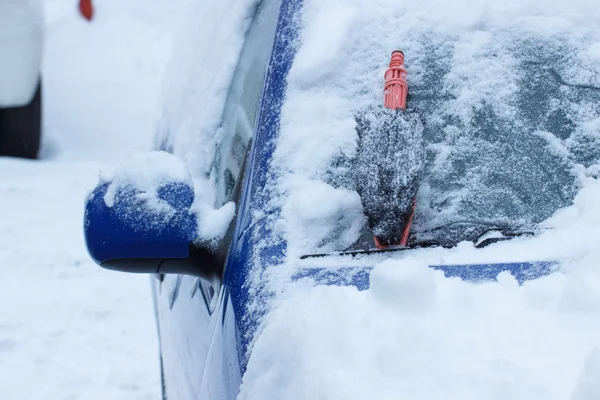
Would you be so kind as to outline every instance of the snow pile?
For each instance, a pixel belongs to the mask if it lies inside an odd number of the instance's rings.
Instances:
[[[370,279],[370,288],[374,299],[382,305],[390,307],[400,314],[409,313],[426,313],[435,309],[437,301],[437,290],[434,276],[435,272],[413,258],[403,259],[401,268],[396,268],[397,261],[387,259],[371,272]]]
[[[351,245],[363,227],[364,223],[360,207],[360,199],[356,191],[338,190],[320,180],[303,180],[296,182],[292,181],[287,183],[299,189],[291,194],[286,207],[287,218],[277,227],[280,232],[286,232],[288,223],[293,226],[308,225],[312,227],[311,235],[307,235],[302,231],[289,231],[289,239],[310,248],[320,248],[325,247],[333,249],[340,242],[347,246]]]
[[[303,24],[298,52],[289,75],[275,162],[280,174],[280,197],[275,201],[283,206],[285,233],[289,239],[288,254],[292,257],[312,252],[344,249],[348,240],[307,243],[293,238],[314,236],[321,228],[291,212],[291,199],[310,182],[321,180],[341,191],[350,189],[336,164],[343,157],[353,158],[358,150],[354,116],[358,110],[382,103],[383,74],[388,65],[390,52],[398,48],[405,52],[410,95],[409,104],[423,119],[427,158],[425,173],[419,194],[413,232],[418,240],[455,243],[476,238],[489,228],[520,232],[534,230],[557,210],[570,204],[581,187],[581,178],[593,173],[600,159],[600,133],[597,122],[600,118],[600,68],[595,61],[600,35],[592,16],[600,12],[600,5],[587,1],[575,0],[566,11],[561,1],[462,1],[449,3],[441,0],[418,2],[383,0],[370,1],[352,0],[325,2],[307,0],[302,11]],[[346,236],[359,235],[341,227]],[[360,215],[359,204],[350,214]]]
[[[371,290],[360,292],[353,287],[314,286],[308,281],[290,284],[278,301],[279,307],[266,317],[263,333],[255,344],[239,398],[244,400],[268,398],[287,399],[362,399],[366,398],[393,399],[401,398],[420,399],[595,399],[600,388],[597,347],[600,343],[600,277],[597,260],[600,254],[597,250],[568,273],[556,273],[520,286],[508,272],[500,273],[497,283],[470,284],[458,279],[446,279],[441,271],[434,271],[416,259],[388,260],[378,265],[371,274]]]
[[[580,378],[576,388],[572,396],[573,400],[588,400],[600,398],[600,347],[595,347],[589,354],[586,360],[583,373]]]
[[[235,213],[235,203],[229,202],[217,210],[205,203],[203,193],[199,193],[199,202],[194,195],[194,185],[186,164],[175,155],[162,151],[155,151],[136,155],[122,165],[114,169],[101,171],[99,185],[108,184],[103,200],[108,207],[114,207],[117,201],[123,202],[123,218],[134,219],[134,224],[147,229],[161,228],[164,224],[183,224],[190,212],[196,215],[198,231],[196,235],[197,240],[215,247],[228,229]],[[136,209],[135,213],[131,212],[132,206]]]
[[[100,172],[100,184],[109,183],[104,199],[105,203],[108,207],[113,207],[117,194],[122,191],[132,191],[136,193],[136,198],[141,201],[147,210],[158,213],[168,213],[173,211],[173,207],[159,197],[159,190],[166,185],[180,183],[188,186],[192,185],[191,177],[184,163],[174,155],[165,152],[158,151],[146,153],[141,153],[133,157],[126,163],[112,171],[105,170]]]
[[[229,202],[217,209],[201,201],[195,200],[192,206],[191,211],[195,213],[197,217],[197,240],[205,244],[214,249],[218,247],[220,241],[226,233],[235,215],[235,202]]]

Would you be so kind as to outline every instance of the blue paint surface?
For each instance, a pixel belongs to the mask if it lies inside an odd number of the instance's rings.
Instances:
[[[280,209],[270,208],[269,202],[274,188],[269,183],[269,170],[275,147],[275,140],[279,134],[281,109],[284,99],[287,85],[286,78],[295,55],[299,25],[299,12],[302,6],[302,0],[284,0],[281,6],[275,39],[260,107],[255,137],[249,162],[250,169],[247,174],[240,206],[240,212],[235,234],[226,268],[224,283],[229,289],[239,337],[238,346],[238,356],[241,363],[241,370],[245,371],[248,359],[248,348],[262,316],[262,311],[247,313],[249,302],[265,303],[270,295],[261,287],[249,287],[250,272],[259,274],[269,266],[282,262],[286,249],[286,243],[273,234],[267,217],[277,217],[280,213]],[[262,218],[254,218],[256,212],[266,216]]]
[[[433,269],[443,271],[447,278],[456,278],[475,283],[496,280],[498,274],[509,271],[521,286],[525,281],[539,278],[548,275],[557,270],[558,266],[555,262],[544,261],[540,262],[507,263],[489,264],[449,265],[434,265],[429,267]],[[298,280],[309,278],[314,280],[317,285],[354,286],[360,291],[370,289],[370,273],[373,267],[366,266],[364,267],[332,268],[310,268],[300,269],[291,279]]]
[[[177,182],[164,185],[158,189],[158,197],[173,207],[174,212],[168,215],[151,209],[138,197],[139,191],[131,187],[122,188],[115,194],[114,203],[111,207],[107,206],[104,200],[109,184],[104,183],[95,188],[88,198],[85,209],[84,224],[84,232],[88,250],[94,261],[100,264],[106,261],[124,259],[158,259],[163,258],[178,259],[188,257],[190,241],[195,237],[197,230],[196,219],[189,211],[194,198],[193,189],[184,183]]]

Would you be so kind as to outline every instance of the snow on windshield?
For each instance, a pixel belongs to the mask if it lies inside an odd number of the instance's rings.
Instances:
[[[337,167],[344,158],[352,158],[356,152],[355,113],[366,106],[382,104],[383,75],[393,49],[405,51],[410,96],[408,105],[422,116],[427,153],[425,176],[419,192],[413,232],[417,240],[431,240],[445,245],[474,239],[490,227],[518,232],[533,230],[557,210],[571,204],[587,171],[590,176],[600,158],[600,66],[600,33],[590,16],[598,13],[598,6],[588,1],[576,0],[566,9],[563,2],[481,1],[448,3],[444,1],[406,2],[385,0],[324,2],[307,0],[304,7],[300,45],[290,73],[275,163],[281,172],[280,187],[286,199],[283,209],[290,256],[312,252],[348,249],[356,241],[365,222],[353,188],[344,184],[347,171]],[[316,221],[314,208],[301,201],[310,191],[313,204],[323,204],[318,221],[338,221],[326,226]],[[323,189],[323,181],[332,188]]]

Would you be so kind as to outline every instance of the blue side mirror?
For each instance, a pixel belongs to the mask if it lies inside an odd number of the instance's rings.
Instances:
[[[220,268],[216,256],[213,252],[194,243],[197,233],[197,219],[190,209],[194,199],[194,190],[187,182],[166,182],[157,188],[154,198],[148,200],[148,194],[132,186],[111,187],[111,182],[99,184],[88,197],[85,209],[84,231],[88,250],[93,260],[104,268],[128,272],[149,273],[176,273],[211,278],[218,274]]]

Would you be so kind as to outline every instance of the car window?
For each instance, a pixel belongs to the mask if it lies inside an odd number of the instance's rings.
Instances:
[[[246,153],[253,135],[259,104],[261,97],[275,32],[280,1],[276,0],[262,1],[257,11],[247,35],[245,41],[226,102],[221,125],[218,134],[217,152],[211,174],[215,174],[216,192],[215,206],[219,207],[232,199],[235,186],[240,176]]]

